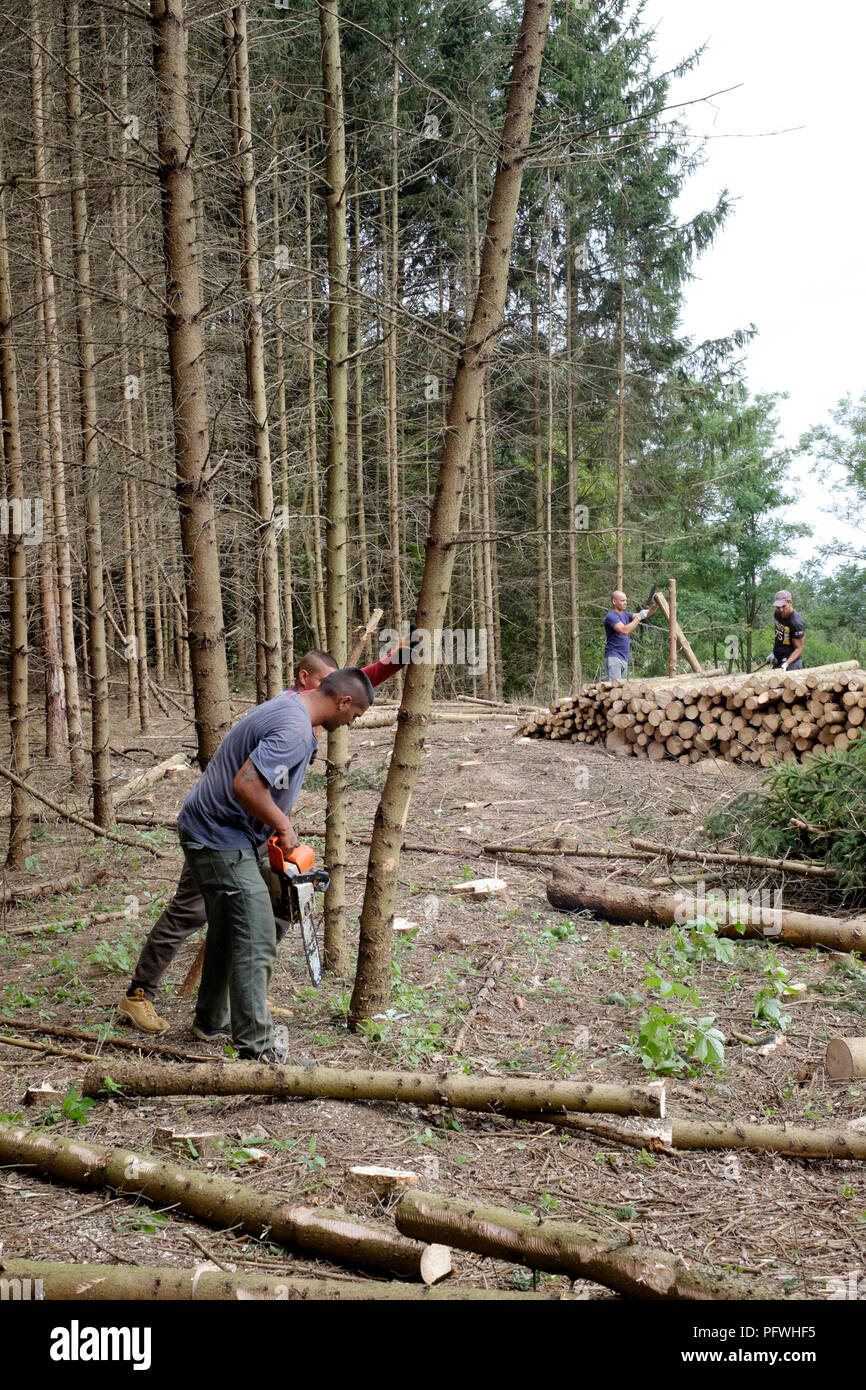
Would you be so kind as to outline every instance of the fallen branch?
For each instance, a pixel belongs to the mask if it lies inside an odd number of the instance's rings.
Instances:
[[[605,1116],[587,1115],[552,1116],[540,1113],[526,1115],[524,1119],[541,1124],[550,1124],[587,1133],[599,1138],[654,1152],[671,1153],[672,1134],[671,1121],[663,1119],[656,1120],[641,1118],[633,1120],[627,1117],[615,1120]]]
[[[82,874],[70,874],[63,878],[5,889],[0,894],[0,907],[15,902],[48,897],[92,886],[102,882],[107,876],[107,871],[104,867]]]
[[[487,968],[487,974],[472,1006],[467,1014],[451,1049],[452,1053],[456,1055],[460,1055],[469,1028],[476,1015],[482,1003],[492,996],[503,964],[502,957],[491,960]]]
[[[188,769],[186,755],[182,752],[177,752],[158,764],[134,777],[117,791],[114,795],[114,802],[115,806],[133,798],[145,789],[163,778],[173,769],[180,768]]]
[[[330,1067],[303,1068],[247,1062],[233,1062],[185,1067],[121,1061],[112,1065],[111,1080],[127,1095],[264,1095],[338,1099],[390,1101],[516,1114],[532,1111],[578,1111],[665,1116],[665,1082],[654,1081],[639,1085],[554,1080],[482,1077],[456,1073],[424,1073],[353,1070]],[[82,1084],[82,1095],[98,1098],[103,1094],[105,1066],[89,1067]]]
[[[324,1207],[313,1208],[290,1203],[246,1185],[183,1168],[173,1161],[154,1160],[123,1149],[111,1149],[86,1142],[83,1138],[68,1139],[0,1122],[0,1162],[87,1188],[109,1187],[123,1193],[139,1194],[162,1208],[172,1205],[212,1225],[242,1229],[340,1263],[375,1269],[413,1279],[425,1278],[425,1260],[439,1268],[434,1280],[442,1277],[442,1247],[425,1245],[400,1237],[388,1228]]]
[[[491,855],[501,854],[578,857],[627,859],[644,861],[656,857],[655,853],[637,852],[633,850],[601,847],[595,848],[562,848],[524,847],[516,845],[491,845],[484,845],[484,853]]]
[[[53,933],[60,931],[67,931],[73,928],[83,929],[90,926],[128,917],[129,907],[115,911],[85,915],[79,918],[71,918],[58,922],[40,922],[17,928],[0,928],[0,934],[11,936],[21,936],[35,934],[41,932]]]
[[[699,915],[715,919],[719,936],[778,940],[797,946],[823,946],[842,951],[866,950],[866,918],[845,920],[779,908],[755,907],[740,902],[730,907],[724,897],[691,899],[689,895],[664,893],[634,884],[620,885],[589,878],[561,865],[555,865],[546,895],[552,906],[568,911],[588,910],[607,920],[670,926]]]
[[[546,1292],[521,1292],[450,1284],[434,1287],[391,1281],[304,1278],[262,1274],[252,1271],[225,1272],[202,1265],[190,1271],[169,1267],[126,1267],[73,1264],[21,1259],[6,1259],[0,1266],[5,1281],[20,1281],[21,1293],[27,1286],[32,1292],[39,1280],[45,1301],[259,1301],[323,1300],[346,1301],[559,1301],[570,1297],[560,1288],[552,1287]]]
[[[0,1035],[0,1045],[12,1046],[46,1053],[53,1055],[68,1057],[72,1059],[93,1062],[100,1062],[100,1058],[93,1054],[69,1050],[53,1046],[49,1044],[35,1043],[31,1041],[13,1037],[8,1035]]]
[[[21,1030],[34,1032],[50,1036],[62,1037],[95,1042],[128,1050],[151,1052],[183,1060],[214,1062],[213,1055],[198,1054],[172,1048],[168,1046],[152,1042],[137,1041],[113,1036],[106,1037],[100,1033],[74,1029],[56,1025],[47,1025],[13,1018],[6,1020],[7,1025]]]
[[[816,877],[836,879],[835,870],[824,866],[806,861],[775,859],[729,853],[682,849],[664,845],[655,844],[637,839],[631,839],[631,847],[659,856],[687,860],[772,869]]]
[[[159,858],[171,858],[170,854],[142,840],[131,839],[99,826],[85,818],[63,807],[36,790],[31,784],[21,779],[5,766],[0,765],[0,775],[57,813],[64,819],[85,829],[98,837],[110,840],[125,847],[147,852]]]
[[[590,1280],[635,1298],[675,1300],[725,1300],[780,1299],[777,1291],[747,1279],[727,1274],[656,1248],[632,1244],[626,1231],[617,1239],[571,1222],[545,1220],[500,1208],[409,1190],[401,1198],[394,1212],[399,1231],[422,1238],[447,1237],[453,1246],[494,1258],[513,1261],[530,1268]]]

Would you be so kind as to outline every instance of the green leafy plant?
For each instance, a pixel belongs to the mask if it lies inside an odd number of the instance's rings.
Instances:
[[[117,1218],[117,1229],[121,1231],[131,1231],[149,1234],[163,1234],[169,1219],[162,1213],[143,1208]]]
[[[82,1097],[75,1085],[71,1083],[60,1106],[49,1106],[44,1113],[42,1124],[50,1125],[55,1123],[63,1117],[77,1123],[87,1123],[88,1112],[95,1102],[91,1099]]]
[[[866,811],[866,739],[860,737],[847,749],[816,750],[813,761],[808,765],[791,760],[771,769],[764,781],[762,791],[744,793],[707,818],[704,829],[713,840],[734,839],[743,851],[768,857],[817,858],[836,871],[836,882],[845,895],[853,895],[866,889],[866,838],[861,831]]]

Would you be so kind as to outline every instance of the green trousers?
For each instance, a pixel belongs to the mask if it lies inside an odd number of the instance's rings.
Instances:
[[[270,980],[276,957],[276,925],[269,895],[259,870],[255,849],[212,850],[182,836],[181,843],[187,865],[204,899],[208,921],[205,956],[194,1021],[203,1031],[212,1032],[231,1026],[232,1039],[241,1057],[256,1057],[274,1044],[274,1028],[267,1001]]]

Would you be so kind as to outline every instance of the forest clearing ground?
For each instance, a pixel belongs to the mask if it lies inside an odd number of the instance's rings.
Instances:
[[[600,747],[514,738],[514,729],[499,721],[432,725],[407,828],[407,841],[461,852],[404,854],[396,914],[419,924],[413,935],[396,935],[392,1015],[351,1036],[344,1025],[350,985],[327,978],[317,992],[309,983],[298,939],[284,942],[270,995],[288,1019],[292,1053],[323,1064],[430,1070],[452,1065],[487,1073],[639,1081],[647,1076],[638,1058],[622,1051],[648,1001],[642,977],[666,934],[652,927],[613,925],[555,911],[546,903],[544,859],[505,863],[479,854],[485,843],[549,844],[554,836],[576,837],[582,847],[624,846],[632,834],[686,844],[712,804],[760,782],[753,770],[617,760]],[[752,1272],[810,1299],[827,1297],[827,1281],[866,1266],[866,1172],[860,1163],[798,1160],[759,1152],[654,1154],[585,1135],[490,1116],[389,1104],[185,1098],[96,1103],[83,1124],[61,1116],[54,1131],[145,1152],[162,1125],[220,1132],[226,1152],[210,1169],[298,1200],[342,1206],[344,1173],[358,1162],[412,1168],[425,1189],[590,1224],[712,1264]],[[0,922],[0,1032],[15,1033],[10,1016],[92,1031],[111,1022],[144,935],[174,890],[182,860],[173,830],[149,832],[173,857],[164,861],[103,844],[48,815],[34,843],[33,881],[104,863],[110,876],[99,888],[9,908]],[[671,1108],[695,1117],[841,1127],[866,1114],[866,1083],[829,1084],[821,1066],[828,1036],[863,1032],[864,993],[828,953],[777,948],[778,959],[808,988],[792,1005],[787,1045],[767,1055],[730,1040],[724,1068],[671,1082]],[[191,1235],[220,1261],[285,1272],[339,1274],[330,1264],[298,1259],[268,1242],[217,1231],[170,1211],[157,1218],[143,1201],[75,1190],[7,1168],[0,1173],[0,1233],[4,1255],[190,1266],[203,1258]],[[713,1013],[723,1033],[747,1032],[768,946],[738,941],[734,963],[703,961],[694,968],[701,1013]],[[36,1123],[40,1112],[21,1107],[27,1085],[79,1083],[87,1063],[0,1045],[0,1113]],[[382,729],[351,734],[350,834],[369,835],[392,739]],[[113,762],[125,779],[191,742],[180,721],[166,721],[159,736],[145,739],[115,710],[113,749],[153,749]],[[191,1037],[191,1004],[162,989],[155,1003],[173,1029],[153,1043],[219,1057]],[[525,1270],[455,1251],[457,1278],[494,1287],[523,1286]],[[5,931],[123,907],[136,896],[140,919],[16,936]],[[323,746],[294,813],[298,832],[324,825]],[[157,816],[175,816],[197,773],[154,785],[137,807]],[[449,1051],[492,962],[503,960],[495,991],[472,1018],[459,1061]],[[450,895],[447,886],[496,872],[507,881],[508,891],[477,902]],[[648,880],[664,866],[572,860],[598,874]],[[350,846],[349,896],[354,921],[362,899],[367,849]],[[189,942],[167,977],[176,989],[198,950],[198,936]],[[42,765],[32,773],[36,786],[63,798],[61,779]],[[92,1053],[98,1044],[55,1038],[54,1044]],[[249,1144],[272,1154],[261,1167],[246,1156]],[[596,1285],[578,1284],[587,1297],[611,1297]]]

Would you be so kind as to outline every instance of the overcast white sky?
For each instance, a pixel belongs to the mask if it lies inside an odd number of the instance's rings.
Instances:
[[[752,391],[787,391],[789,399],[779,405],[785,443],[794,443],[809,426],[820,422],[847,391],[857,398],[866,388],[864,325],[866,318],[866,246],[864,242],[863,102],[866,7],[862,0],[836,0],[819,6],[800,0],[649,0],[643,15],[656,30],[659,65],[667,67],[704,44],[707,50],[696,71],[674,83],[671,101],[689,101],[726,88],[737,88],[682,112],[690,132],[708,137],[705,166],[690,182],[678,210],[683,217],[710,206],[723,186],[739,201],[715,244],[697,263],[697,277],[688,288],[683,327],[695,339],[719,336],[754,321],[760,334],[748,350],[748,381]],[[816,528],[814,539],[797,545],[792,568],[821,542],[846,533],[822,508],[828,495],[805,464],[800,469],[802,499],[800,515]]]

